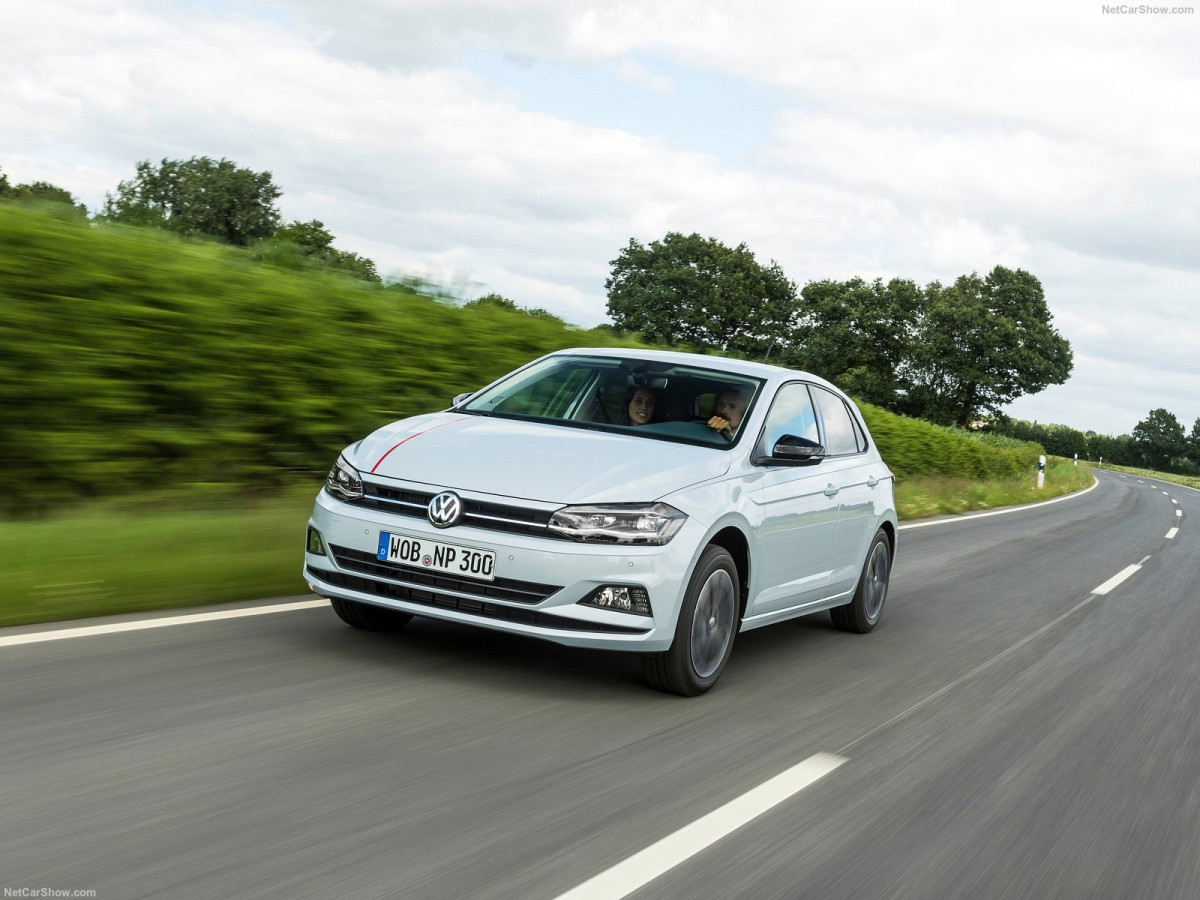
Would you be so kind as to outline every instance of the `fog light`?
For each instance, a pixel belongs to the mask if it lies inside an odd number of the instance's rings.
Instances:
[[[326,552],[323,541],[319,532],[310,526],[307,531],[307,552],[311,554],[325,556]]]
[[[646,616],[652,615],[648,594],[645,588],[638,586],[606,585],[596,589],[579,602],[581,604]]]

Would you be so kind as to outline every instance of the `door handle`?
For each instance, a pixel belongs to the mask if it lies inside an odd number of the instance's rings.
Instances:
[[[878,485],[880,480],[876,477],[870,476],[867,482],[868,487],[873,488]]]
[[[840,488],[832,484],[828,484],[824,490],[824,494],[829,497],[832,497],[839,493]]]

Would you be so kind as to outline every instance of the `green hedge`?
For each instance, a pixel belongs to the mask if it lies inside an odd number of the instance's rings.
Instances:
[[[627,344],[605,331],[582,332],[556,320],[503,309],[463,309],[396,286],[383,287],[332,274],[284,271],[255,261],[244,251],[213,243],[186,241],[153,231],[97,226],[41,210],[0,203],[0,507],[9,512],[47,507],[76,499],[187,484],[237,484],[275,487],[297,473],[322,473],[345,444],[392,419],[447,406],[454,394],[475,389],[538,355],[567,346]]]
[[[1006,478],[1030,471],[1043,451],[1040,445],[1031,442],[998,446],[962,430],[939,427],[921,420],[900,416],[868,404],[859,404],[865,420],[886,462],[897,476],[941,475],[974,479]]]
[[[323,472],[343,445],[396,418],[446,406],[455,394],[474,389],[539,355],[566,346],[636,344],[602,329],[584,332],[553,319],[491,306],[463,309],[396,286],[383,287],[327,273],[279,269],[255,260],[247,252],[214,243],[187,241],[153,231],[90,225],[79,217],[0,203],[0,511],[11,513],[55,506],[82,498],[202,485],[241,485],[274,489],[299,474],[308,479]],[[863,405],[863,413],[888,463],[898,475],[940,474],[973,478],[1004,477],[1028,470],[1042,449],[1035,444],[995,448],[969,435]]]

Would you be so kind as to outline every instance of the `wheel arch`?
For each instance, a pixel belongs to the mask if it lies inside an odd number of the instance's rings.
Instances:
[[[740,585],[739,596],[739,621],[745,614],[749,592],[751,562],[748,541],[743,531],[731,525],[723,528],[710,537],[707,544],[721,546],[731,555],[737,568]]]
[[[884,532],[889,544],[889,551],[893,561],[895,557],[897,538],[897,529],[895,523],[885,518],[880,524],[878,529]]]

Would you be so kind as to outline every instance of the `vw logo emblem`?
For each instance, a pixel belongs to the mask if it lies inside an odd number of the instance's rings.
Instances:
[[[435,527],[444,528],[455,524],[461,516],[463,511],[463,504],[459,496],[453,492],[447,491],[437,495],[429,502],[427,511],[428,519]]]

